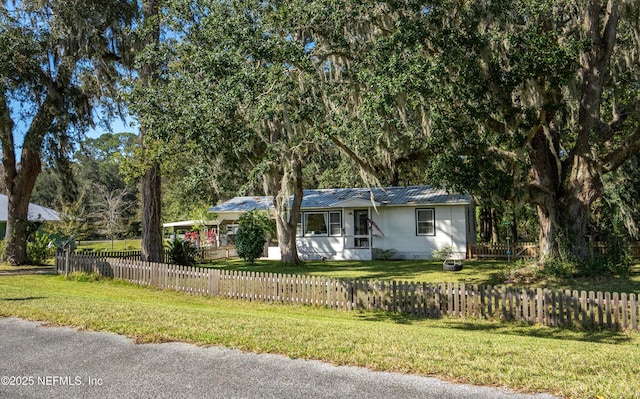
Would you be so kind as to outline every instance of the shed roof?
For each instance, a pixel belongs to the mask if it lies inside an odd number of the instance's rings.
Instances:
[[[30,203],[28,210],[28,221],[59,221],[60,219],[59,214],[55,210],[36,204]],[[0,222],[6,222],[8,218],[8,199],[7,195],[0,194]]]
[[[367,188],[314,189],[304,190],[303,200],[301,205],[301,209],[340,207],[348,201],[355,200],[373,201],[378,206],[390,206],[440,204],[444,205],[461,204],[467,204],[473,202],[468,194],[451,194],[442,189],[438,189],[427,186],[409,186],[407,187]],[[271,197],[261,196],[237,197],[223,203],[210,208],[210,212],[229,212],[248,211],[254,209],[273,209],[273,201]]]

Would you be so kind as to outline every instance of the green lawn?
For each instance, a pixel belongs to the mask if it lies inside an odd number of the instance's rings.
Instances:
[[[141,239],[121,239],[119,240],[114,240],[113,243],[110,240],[81,241],[78,244],[77,250],[107,251],[141,250]],[[112,243],[114,248],[112,250]]]
[[[457,272],[447,272],[442,270],[442,263],[435,261],[310,261],[296,267],[286,266],[276,261],[256,261],[255,265],[251,266],[240,260],[209,262],[204,266],[230,270],[312,275],[339,278],[364,279],[392,281],[410,281],[431,283],[454,282],[463,282],[468,284],[489,285],[500,285],[504,283],[507,263],[503,261],[490,261],[470,260],[464,261],[464,270]],[[640,293],[640,265],[636,265],[630,278],[603,277],[592,279],[583,278],[561,279],[544,279],[526,286],[534,288],[548,288],[584,290],[634,293]]]
[[[636,398],[640,396],[640,333],[590,332],[462,319],[418,319],[394,314],[366,312],[343,312],[305,306],[287,306],[204,297],[140,287],[117,281],[103,280],[89,282],[66,280],[60,276],[1,276],[0,281],[0,316],[12,316],[93,330],[108,331],[129,336],[139,342],[185,341],[203,345],[218,345],[247,351],[283,354],[292,358],[317,359],[343,365],[355,365],[380,370],[438,376],[446,380],[504,387],[526,391],[547,391],[569,398]]]

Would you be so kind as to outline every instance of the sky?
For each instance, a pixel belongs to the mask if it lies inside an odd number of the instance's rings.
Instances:
[[[125,121],[119,118],[114,119],[111,123],[110,129],[112,133],[133,133],[138,134],[139,130],[135,119],[131,117],[127,117]],[[89,130],[86,135],[89,138],[96,138],[105,133],[109,132],[105,127],[101,126],[97,126],[94,128]]]

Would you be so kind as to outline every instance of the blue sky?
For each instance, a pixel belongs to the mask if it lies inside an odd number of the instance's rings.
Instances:
[[[134,133],[138,134],[139,130],[135,119],[131,117],[127,117],[125,121],[119,118],[117,118],[111,121],[110,131],[105,128],[105,127],[97,125],[94,129],[89,130],[86,135],[89,138],[96,138],[103,134],[108,132],[117,133],[121,133],[125,132],[130,133]]]

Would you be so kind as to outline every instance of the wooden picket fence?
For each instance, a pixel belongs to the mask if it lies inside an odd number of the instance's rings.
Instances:
[[[440,317],[444,316],[495,319],[536,323],[547,326],[570,326],[577,325],[587,328],[599,327],[613,329],[639,329],[640,301],[636,294],[519,288],[502,286],[483,286],[453,283],[433,284],[408,282],[337,279],[315,276],[229,271],[209,268],[191,267],[145,262],[119,258],[101,258],[79,255],[70,255],[68,267],[69,272],[82,271],[125,280],[137,284],[203,295],[220,296],[251,301],[313,305],[342,310],[377,310],[429,317]],[[56,256],[56,271],[63,274],[67,270],[65,254]]]
[[[468,257],[474,259],[508,259],[507,251],[510,249],[511,253],[511,259],[526,259],[537,258],[538,250],[538,244],[534,242],[520,242],[522,243],[512,244],[508,247],[506,243],[493,244],[491,243],[477,243],[468,245]]]
[[[222,246],[218,247],[202,248],[197,249],[197,253],[196,258],[201,261],[205,261],[236,258],[238,257],[235,246]],[[141,250],[109,251],[99,251],[81,250],[74,253],[75,255],[99,258],[119,258],[133,260],[141,260]],[[169,264],[169,253],[165,249],[164,254],[164,262]]]
[[[468,258],[475,259],[508,259],[507,250],[511,251],[510,259],[534,259],[538,257],[538,243],[534,242],[520,242],[513,243],[508,247],[506,243],[500,243],[496,244],[490,243],[477,243],[468,245]],[[630,256],[635,259],[640,259],[640,242],[631,242],[629,245]],[[594,254],[604,254],[606,251],[606,245],[599,242],[595,242],[590,245],[590,251]]]

